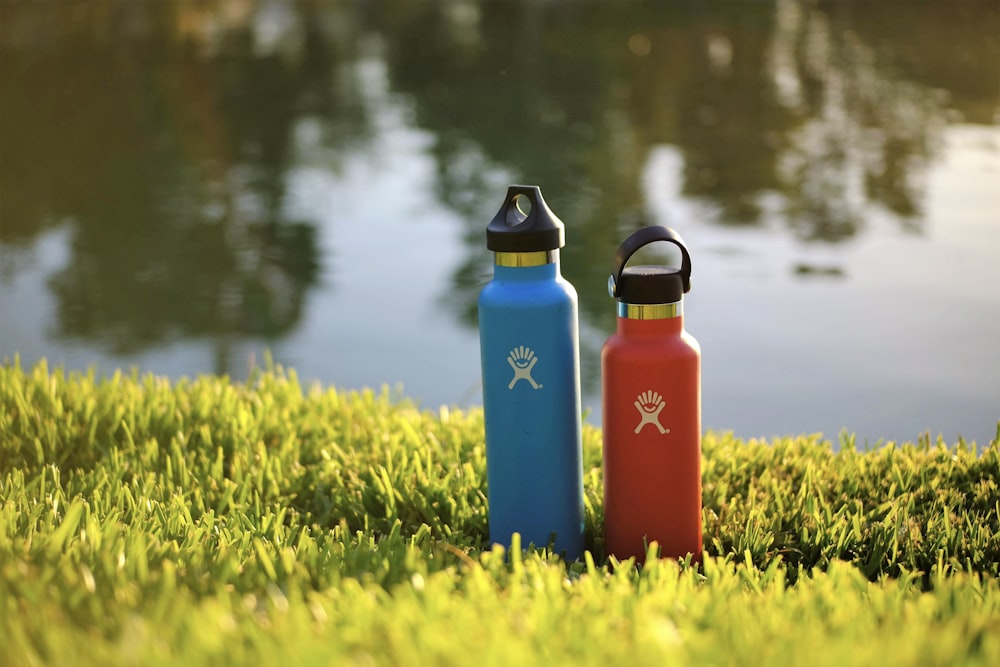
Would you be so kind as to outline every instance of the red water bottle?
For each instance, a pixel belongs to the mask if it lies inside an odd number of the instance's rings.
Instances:
[[[609,279],[609,292],[617,301],[617,329],[602,348],[602,375],[605,553],[624,559],[634,557],[643,562],[649,542],[657,542],[663,556],[682,559],[690,553],[694,561],[701,561],[702,545],[700,452],[701,448],[700,349],[696,340],[683,329],[683,294],[690,290],[691,259],[679,234],[663,225],[641,228],[626,239],[616,252],[614,272]],[[657,241],[668,241],[681,249],[681,267],[651,266],[624,266],[639,248]]]

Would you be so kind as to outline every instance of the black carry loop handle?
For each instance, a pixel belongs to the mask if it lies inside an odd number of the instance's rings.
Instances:
[[[510,185],[502,206],[487,227],[487,249],[499,252],[530,252],[554,250],[564,246],[564,224],[550,209],[543,198],[539,186],[529,185]],[[517,204],[522,197],[530,204],[530,210],[525,212]]]
[[[680,301],[683,294],[690,291],[691,260],[683,240],[677,232],[667,226],[655,225],[641,228],[625,239],[616,252],[614,271],[609,278],[609,295],[625,303],[642,304],[671,303]],[[634,253],[644,246],[657,241],[667,241],[677,246],[681,250],[682,260],[679,271],[673,267],[641,266],[625,268],[625,265]]]

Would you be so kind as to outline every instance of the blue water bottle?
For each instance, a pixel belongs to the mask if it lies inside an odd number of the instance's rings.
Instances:
[[[478,304],[485,421],[490,541],[510,546],[512,533],[519,533],[523,545],[548,546],[572,560],[582,554],[584,518],[582,480],[581,411],[577,296],[574,287],[559,274],[559,248],[564,245],[564,225],[547,206],[537,186],[510,186],[502,206],[487,228],[487,247],[494,252],[494,278],[482,289]]]

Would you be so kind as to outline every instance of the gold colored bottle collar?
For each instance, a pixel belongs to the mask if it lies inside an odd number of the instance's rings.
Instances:
[[[617,307],[618,316],[629,319],[646,320],[666,319],[681,316],[683,313],[683,302],[679,301],[674,303],[660,304],[630,304],[622,302],[618,302]]]
[[[556,262],[556,251],[552,250],[545,251],[519,252],[495,252],[495,265],[506,267],[527,267],[540,266]]]

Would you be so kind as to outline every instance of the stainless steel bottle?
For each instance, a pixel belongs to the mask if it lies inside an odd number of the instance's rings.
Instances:
[[[537,186],[511,185],[501,208],[487,227],[487,247],[494,252],[494,278],[483,289],[478,300],[485,419],[490,541],[510,545],[512,533],[519,533],[523,545],[550,546],[572,560],[582,554],[584,517],[582,484],[581,417],[577,296],[573,286],[560,275],[559,250],[564,244],[564,226],[546,204]]]
[[[625,240],[617,252],[608,290],[617,302],[617,328],[602,349],[602,379],[605,551],[621,559],[635,557],[642,562],[650,542],[657,542],[664,557],[702,559],[701,492],[701,441],[700,346],[684,328],[682,295],[690,290],[691,261],[682,239],[674,230],[659,225],[640,229]],[[624,267],[633,253],[643,246],[662,240],[678,246],[682,256],[681,267],[649,266]]]

